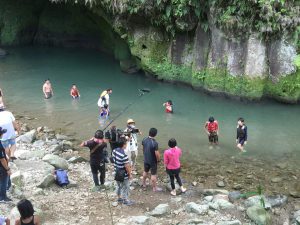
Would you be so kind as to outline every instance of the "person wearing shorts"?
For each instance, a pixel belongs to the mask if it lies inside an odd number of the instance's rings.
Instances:
[[[8,156],[12,161],[16,159],[16,158],[14,155],[14,153],[16,149],[16,142],[15,137],[16,139],[16,133],[15,131],[19,132],[19,127],[15,120],[15,118],[12,113],[4,109],[6,108],[2,107],[0,109],[0,125],[2,128],[7,130],[7,132],[2,136],[1,141],[2,145],[5,149],[6,153]]]
[[[211,145],[213,144],[217,145],[218,143],[218,136],[219,128],[217,120],[213,119],[215,118],[211,116],[205,124],[204,128],[208,136],[209,142]]]
[[[158,187],[157,186],[157,164],[159,163],[160,159],[160,154],[158,150],[158,144],[154,138],[157,134],[157,129],[152,127],[149,131],[149,136],[142,141],[143,150],[144,158],[144,164],[143,181],[143,185],[142,183],[143,188],[146,188],[146,180],[150,171],[151,175],[151,180],[152,188],[154,192],[161,191],[162,189]]]

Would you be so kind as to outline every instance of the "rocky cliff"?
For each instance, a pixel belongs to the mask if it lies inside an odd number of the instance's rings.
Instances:
[[[106,1],[69,1],[65,3],[32,0],[0,0],[0,19],[1,45],[37,43],[38,44],[87,47],[103,50],[114,55],[120,62],[120,66],[124,71],[133,72],[140,68],[161,80],[172,81],[178,81],[190,84],[194,87],[204,89],[211,93],[218,93],[250,99],[259,99],[265,96],[271,97],[285,102],[296,103],[300,98],[300,76],[295,63],[299,41],[300,8],[299,4],[293,1],[289,2],[282,1],[276,4],[272,1],[210,1],[160,0]]]

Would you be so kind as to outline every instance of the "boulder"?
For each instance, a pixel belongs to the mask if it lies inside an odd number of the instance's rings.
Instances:
[[[35,129],[33,130],[32,130],[20,136],[16,139],[17,142],[30,143],[31,143],[35,140],[36,136],[36,132],[37,133]]]
[[[55,179],[54,175],[48,174],[48,175],[44,177],[42,181],[36,186],[40,188],[45,188],[49,187],[53,184],[55,183]]]
[[[169,213],[170,213],[170,208],[168,204],[161,204],[159,205],[151,212],[150,213],[151,216],[155,216],[156,217],[165,215]]]
[[[23,160],[34,159],[40,159],[44,157],[46,153],[45,150],[37,150],[35,151],[28,151],[21,154],[19,154],[19,158]]]
[[[270,196],[266,197],[267,201],[271,206],[272,207],[280,207],[288,202],[288,197],[284,195],[278,195],[274,196]]]
[[[72,149],[73,145],[73,143],[72,142],[67,140],[63,140],[61,143],[62,149],[65,150]]]
[[[216,225],[242,225],[242,224],[239,220],[235,220],[233,221],[222,221],[217,223]]]
[[[18,171],[14,173],[11,175],[11,182],[17,186],[19,187],[23,187],[24,183],[23,181],[24,177],[21,173],[22,172]]]
[[[246,212],[247,212],[247,216],[254,222],[259,225],[263,224],[264,225],[270,225],[271,223],[271,217],[269,213],[263,208],[260,206],[255,205],[253,206],[248,208]]]
[[[132,216],[131,218],[130,216],[130,221],[131,221],[137,224],[145,224],[143,225],[149,224],[149,222],[150,218],[147,216]]]
[[[64,159],[58,156],[50,154],[48,154],[44,156],[42,160],[49,163],[49,164],[53,166],[57,169],[62,169],[67,170],[69,166],[67,161]]]
[[[199,215],[202,215],[207,214],[208,210],[209,210],[209,206],[207,205],[201,205],[197,204],[194,202],[190,202],[186,204],[185,210],[190,213],[195,213]]]
[[[71,157],[68,161],[70,163],[77,163],[86,162],[87,160],[80,156],[75,156]]]
[[[235,207],[233,204],[228,201],[224,199],[215,199],[211,202],[219,207],[217,208],[220,209],[231,209]]]

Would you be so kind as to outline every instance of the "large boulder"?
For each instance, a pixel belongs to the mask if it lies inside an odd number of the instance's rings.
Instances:
[[[33,130],[32,130],[20,136],[16,139],[17,142],[30,143],[31,143],[35,140],[37,131],[35,129]]]
[[[42,160],[49,163],[49,164],[53,166],[57,169],[62,169],[67,170],[69,166],[67,161],[64,159],[56,155],[48,154],[44,156]]]
[[[254,205],[256,206],[249,207],[247,210],[247,216],[254,222],[259,225],[270,225],[271,223],[271,217],[269,213],[263,208],[260,206]]]
[[[51,186],[51,185],[55,183],[55,179],[54,175],[48,174],[48,175],[44,177],[42,181],[37,185],[37,187],[42,188],[47,188]]]
[[[23,160],[34,159],[40,159],[44,157],[46,153],[45,150],[36,150],[34,151],[27,151],[20,154],[19,155],[18,159],[19,158]]]
[[[195,213],[199,215],[202,215],[207,214],[208,210],[209,210],[209,206],[207,205],[201,205],[197,204],[194,202],[190,202],[186,204],[185,210],[190,213]]]
[[[151,212],[150,213],[151,216],[160,217],[158,216],[163,216],[170,213],[170,206],[167,204],[161,204],[159,205]]]

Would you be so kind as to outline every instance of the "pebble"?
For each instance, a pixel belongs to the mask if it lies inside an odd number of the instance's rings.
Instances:
[[[218,181],[217,184],[218,187],[225,187],[225,183],[222,181]]]
[[[282,178],[278,177],[275,177],[271,179],[272,184],[273,183],[277,183],[282,182]]]

